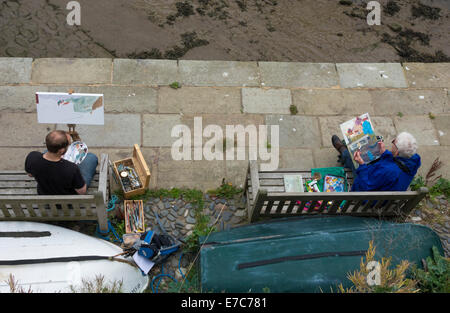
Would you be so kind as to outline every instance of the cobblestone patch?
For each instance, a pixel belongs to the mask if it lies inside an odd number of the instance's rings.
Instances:
[[[450,226],[449,201],[443,196],[438,196],[433,199],[428,198],[422,201],[411,213],[406,222],[410,222],[427,226],[437,233],[440,238],[446,257],[450,257]]]

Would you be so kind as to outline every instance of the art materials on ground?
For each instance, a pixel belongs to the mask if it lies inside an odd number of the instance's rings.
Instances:
[[[144,214],[143,207],[143,200],[124,200],[124,214],[126,233],[140,233],[145,232]]]
[[[132,156],[121,160],[113,161],[113,171],[120,183],[123,193],[124,199],[130,199],[133,197],[145,194],[149,186],[151,173],[147,164],[143,156],[138,144],[134,144]]]
[[[304,192],[303,184],[302,175],[285,175],[283,176],[284,182],[285,192]]]
[[[345,183],[345,179],[342,177],[333,176],[329,175],[326,175],[324,181],[324,189],[323,187],[324,192],[344,192]]]
[[[135,189],[141,188],[141,184],[139,178],[139,177],[135,169],[131,166],[126,166],[123,164],[119,164],[117,168],[120,176],[119,178],[122,184],[123,188],[125,192],[131,191]]]

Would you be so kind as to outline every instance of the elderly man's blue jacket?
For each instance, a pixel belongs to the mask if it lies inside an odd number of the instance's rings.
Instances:
[[[421,164],[421,159],[419,155],[415,153],[411,158],[396,157],[397,160],[404,164],[404,168],[410,170],[407,174],[394,160],[393,154],[389,150],[385,150],[378,161],[372,164],[366,164],[360,165],[356,171],[357,175],[352,186],[352,191],[406,191]]]

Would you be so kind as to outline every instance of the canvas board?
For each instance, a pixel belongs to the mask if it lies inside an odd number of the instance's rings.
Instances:
[[[80,124],[97,125],[104,125],[104,111],[103,94],[62,93],[50,92],[36,92],[36,99],[38,123]]]
[[[361,157],[366,164],[377,159],[382,155],[378,144],[378,140],[368,113],[365,113],[341,124],[340,126],[344,139],[353,161],[355,167],[359,167],[357,163],[353,158],[354,153],[360,149]]]
[[[284,182],[285,192],[304,192],[303,184],[302,175],[284,175],[283,178],[284,178]]]

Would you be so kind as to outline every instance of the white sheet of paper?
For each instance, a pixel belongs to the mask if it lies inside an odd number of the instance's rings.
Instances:
[[[104,111],[103,94],[86,94],[76,93],[70,94],[66,93],[46,92],[36,92],[36,100],[38,123],[43,123],[76,124],[99,125],[104,125]]]
[[[138,252],[137,252],[133,255],[133,259],[140,269],[146,274],[148,274],[148,273],[154,265],[155,263],[148,259],[138,254]]]

